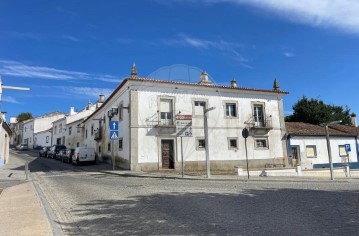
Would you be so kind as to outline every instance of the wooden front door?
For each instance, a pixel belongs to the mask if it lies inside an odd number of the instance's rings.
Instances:
[[[162,168],[165,169],[174,169],[174,159],[173,144],[173,140],[161,140],[161,146],[162,164]]]
[[[291,165],[294,166],[300,165],[300,155],[299,146],[291,146],[292,154],[291,152],[292,156],[292,161]]]

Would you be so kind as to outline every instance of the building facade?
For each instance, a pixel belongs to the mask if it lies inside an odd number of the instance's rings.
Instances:
[[[304,169],[320,168],[325,167],[329,167],[329,159],[325,128],[324,126],[315,125],[299,122],[286,122],[287,137],[288,145],[288,156],[290,156],[290,164],[294,166],[299,164]],[[359,168],[358,163],[358,128],[354,126],[342,125],[329,126],[329,133],[333,167],[339,167],[348,164],[355,168]],[[349,145],[350,151],[346,151],[346,145]]]
[[[288,93],[280,90],[276,81],[272,90],[239,88],[234,80],[230,86],[219,86],[212,84],[205,72],[201,74],[199,83],[186,83],[143,78],[137,76],[136,68],[132,67],[131,77],[124,80],[116,89],[101,107],[83,122],[85,134],[84,140],[85,145],[95,147],[100,158],[110,159],[112,150],[115,155],[117,165],[125,169],[140,170],[180,169],[183,161],[185,170],[200,170],[205,168],[205,135],[204,131],[205,111],[208,125],[208,144],[211,169],[216,170],[233,170],[235,166],[245,166],[246,162],[245,140],[241,135],[244,128],[248,128],[251,136],[246,140],[249,163],[250,168],[259,168],[276,158],[282,158],[286,157],[285,127],[283,109],[283,96]],[[182,144],[178,135],[184,127],[179,126],[180,120],[183,116],[191,118],[190,135],[182,138]],[[110,121],[119,121],[118,141],[111,141],[110,134],[114,136],[110,126]]]

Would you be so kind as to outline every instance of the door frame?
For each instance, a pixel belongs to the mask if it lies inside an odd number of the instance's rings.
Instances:
[[[301,160],[300,149],[300,145],[291,145],[290,149],[291,151],[291,156],[293,152],[293,148],[296,148],[297,150],[298,157],[297,161],[298,160],[296,164],[299,165],[301,165]],[[292,155],[292,159],[291,157],[292,161],[294,159]],[[293,167],[293,164],[292,165]]]
[[[173,150],[174,168],[172,169],[176,169],[177,159],[177,139],[172,137],[159,137],[158,140],[158,169],[163,169],[162,166],[162,140],[171,140],[173,143]]]

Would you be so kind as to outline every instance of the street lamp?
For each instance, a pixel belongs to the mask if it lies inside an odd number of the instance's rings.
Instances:
[[[333,169],[333,164],[332,160],[331,149],[329,137],[329,130],[328,126],[331,125],[338,124],[342,122],[342,120],[337,120],[339,121],[334,121],[327,123],[321,124],[325,126],[326,138],[328,153],[329,160],[330,166],[330,170],[331,180],[334,180]]]

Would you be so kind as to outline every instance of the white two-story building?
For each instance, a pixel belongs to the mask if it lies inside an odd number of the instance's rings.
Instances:
[[[285,135],[285,128],[283,108],[283,96],[288,92],[281,91],[276,80],[273,89],[253,89],[238,87],[234,80],[229,86],[214,85],[208,78],[208,74],[202,72],[199,83],[194,83],[167,81],[137,77],[136,67],[132,67],[131,76],[123,81],[108,98],[105,103],[83,122],[85,133],[84,145],[95,147],[100,158],[110,158],[112,149],[116,158],[116,165],[131,170],[181,169],[182,159],[186,170],[199,170],[205,168],[204,109],[208,110],[208,144],[211,170],[233,170],[235,166],[246,166],[245,140],[242,136],[243,128],[249,128],[250,134],[246,141],[250,168],[259,168],[276,158],[281,159],[287,155]],[[177,136],[182,128],[178,125],[184,117],[190,120],[188,136],[181,139]],[[119,139],[111,143],[110,134],[114,137],[109,125],[110,120],[119,122]]]
[[[81,146],[84,146],[84,140],[85,132],[81,123],[96,110],[100,107],[105,100],[104,95],[100,95],[99,99],[95,104],[89,103],[82,111],[76,112],[72,106],[68,115],[58,120],[53,122],[53,141],[52,139],[53,144],[60,144],[64,145],[69,148],[73,148]]]
[[[21,133],[22,143],[27,144],[29,148],[34,148],[38,146],[47,146],[51,145],[51,137],[47,136],[51,135],[52,123],[53,122],[64,117],[66,115],[58,111],[41,116],[21,122]]]

